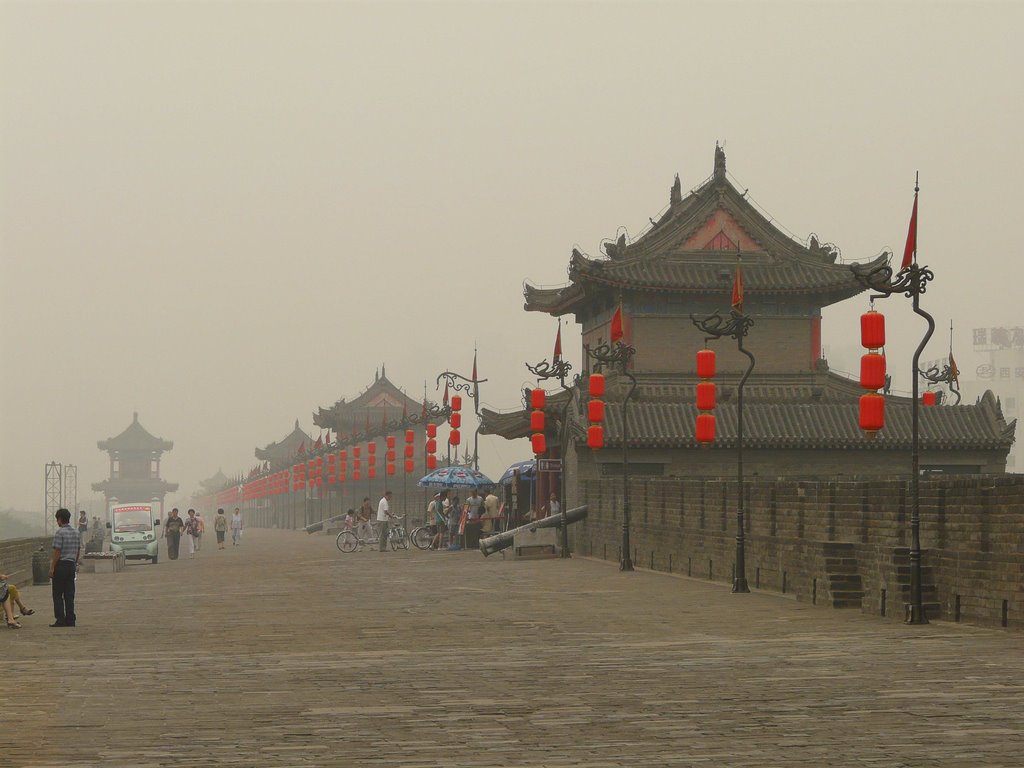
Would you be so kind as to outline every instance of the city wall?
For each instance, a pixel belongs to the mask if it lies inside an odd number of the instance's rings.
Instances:
[[[10,576],[13,583],[20,586],[32,582],[32,554],[41,547],[45,548],[49,553],[53,536],[43,537],[25,538],[5,540],[0,541],[0,573],[4,573]]]
[[[746,483],[746,575],[750,587],[782,592],[812,604],[849,608],[902,620],[909,600],[909,559],[911,503],[910,480],[818,481],[758,481]],[[1024,628],[1024,475],[922,479],[920,489],[923,600],[930,615],[944,619],[1015,628]],[[638,478],[631,481],[631,544],[635,566],[726,582],[732,581],[736,546],[736,481]],[[617,561],[621,554],[623,478],[580,479],[579,498],[570,502],[589,505],[589,519],[572,527],[577,553]]]

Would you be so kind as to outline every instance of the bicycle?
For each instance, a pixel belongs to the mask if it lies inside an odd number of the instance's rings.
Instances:
[[[348,553],[359,547],[365,547],[368,543],[379,542],[379,528],[372,521],[361,523],[354,528],[348,528],[341,531],[336,538],[336,546],[341,552]]]
[[[392,519],[388,534],[388,542],[393,552],[400,548],[407,550],[409,547],[409,535],[401,524],[405,520],[404,516],[396,516]]]
[[[410,538],[414,546],[421,550],[425,550],[429,549],[434,538],[437,532],[437,527],[433,525],[424,525],[416,528],[410,533]]]

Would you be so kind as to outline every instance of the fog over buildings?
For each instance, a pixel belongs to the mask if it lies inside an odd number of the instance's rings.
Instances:
[[[938,330],[925,359],[947,354],[949,320],[963,379],[974,377],[973,329],[1024,325],[1019,299],[1021,268],[1014,254],[1023,163],[1020,41],[1024,5],[1006,3],[543,3],[3,3],[0,10],[0,507],[42,510],[44,463],[54,460],[78,465],[80,500],[108,471],[107,457],[95,444],[127,428],[135,411],[149,432],[175,442],[160,468],[185,500],[202,477],[243,472],[256,463],[252,450],[287,435],[296,420],[313,434],[312,411],[361,392],[381,366],[416,399],[445,367],[469,374],[476,346],[485,405],[512,409],[530,376],[523,364],[550,356],[556,325],[551,317],[523,312],[522,283],[561,284],[573,246],[596,257],[603,239],[640,234],[667,205],[674,173],[687,191],[711,175],[715,142],[724,144],[734,182],[799,241],[812,234],[838,245],[847,263],[904,247],[916,170],[921,174],[919,258],[937,274],[921,303],[936,315]],[[825,311],[824,351],[834,369],[853,371],[859,351],[856,318],[868,305],[863,296]],[[910,356],[924,329],[905,300],[886,303],[895,390],[909,390]],[[481,469],[494,476],[529,452],[527,445],[481,438]],[[566,354],[578,364],[580,335],[571,325],[563,330]]]

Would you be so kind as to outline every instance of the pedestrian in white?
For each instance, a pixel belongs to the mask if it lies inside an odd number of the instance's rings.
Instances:
[[[188,519],[186,519],[184,527],[184,532],[187,536],[189,548],[189,553],[190,559],[193,559],[197,548],[199,533],[199,521],[196,517],[195,509],[188,509]]]
[[[242,534],[243,526],[242,519],[239,508],[235,508],[231,520],[232,542],[234,546],[239,546]]]
[[[392,494],[392,490],[386,490],[378,505],[377,512],[377,520],[380,527],[380,552],[387,552],[388,537],[390,522],[393,516],[390,511],[389,504]]]

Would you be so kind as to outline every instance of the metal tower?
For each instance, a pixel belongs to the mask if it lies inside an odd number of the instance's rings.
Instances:
[[[56,529],[54,515],[63,503],[63,486],[62,481],[63,469],[61,463],[54,461],[45,465],[45,489],[44,512],[44,532],[48,534]]]

